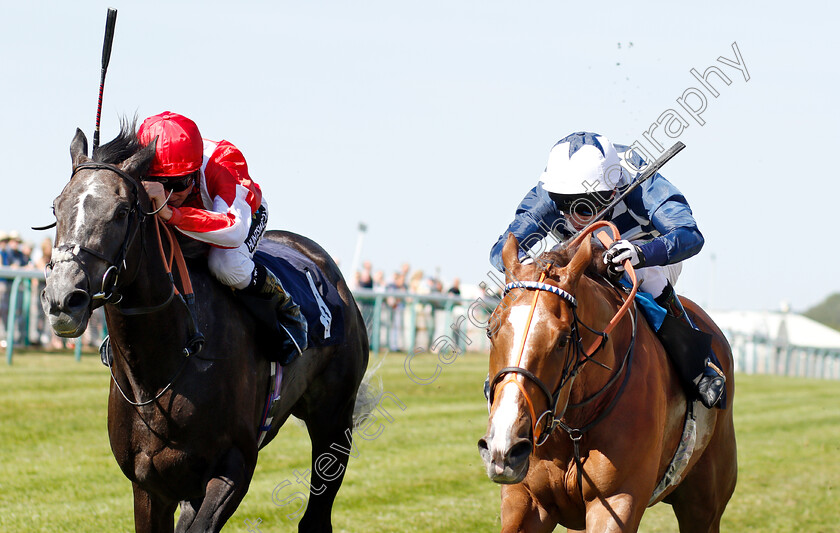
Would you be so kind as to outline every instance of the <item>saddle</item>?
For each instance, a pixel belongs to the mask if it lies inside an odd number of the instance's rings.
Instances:
[[[314,347],[334,345],[340,343],[344,339],[342,301],[337,289],[327,278],[321,269],[309,258],[295,249],[280,243],[266,239],[262,239],[254,255],[254,261],[270,270],[280,281],[284,290],[298,307],[306,322],[306,327],[302,328],[296,321],[285,320],[283,316],[278,316],[277,310],[263,299],[243,294],[239,295],[250,312],[263,323],[270,326],[269,330],[280,336],[281,346],[284,345],[291,350],[282,349],[279,362],[285,366],[298,354],[288,337],[294,338],[294,345]]]
[[[260,240],[253,258],[254,262],[263,265],[275,275],[281,283],[285,292],[292,298],[292,305],[298,305],[308,327],[304,328],[295,321],[283,315],[283,310],[276,309],[272,301],[238,291],[234,292],[249,312],[264,326],[263,330],[273,337],[278,348],[273,353],[272,359],[282,365],[292,362],[299,354],[298,346],[316,347],[334,345],[343,341],[343,304],[336,288],[317,265],[308,257],[295,249],[265,237]],[[206,255],[209,245],[179,234],[178,239],[186,257],[195,257]]]

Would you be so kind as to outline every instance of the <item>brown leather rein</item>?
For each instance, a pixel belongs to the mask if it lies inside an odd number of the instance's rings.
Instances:
[[[568,404],[573,408],[588,404],[611,387],[626,368],[625,378],[619,390],[608,407],[593,421],[581,428],[572,428],[561,421],[562,415],[558,416],[557,410],[561,391],[566,385],[570,385],[588,360],[608,369],[610,368],[592,358],[603,346],[609,335],[633,304],[639,283],[629,259],[623,264],[633,284],[632,288],[623,304],[602,332],[596,331],[579,320],[576,310],[578,302],[574,296],[556,286],[543,283],[552,265],[548,264],[541,274],[539,281],[518,281],[505,285],[505,294],[515,289],[535,291],[519,348],[516,365],[502,368],[491,381],[489,398],[491,406],[497,384],[513,383],[522,393],[528,407],[532,423],[532,432],[534,444],[541,447],[555,429],[560,426],[570,435],[575,445],[576,462],[580,462],[578,444],[582,434],[599,422],[611,411],[626,384],[630,374],[628,364],[632,356],[636,333],[636,320],[633,314],[629,315],[633,325],[633,332],[630,344],[620,366],[613,376],[600,391],[578,404]],[[520,366],[538,299],[543,291],[557,295],[570,306],[574,317],[571,342],[564,360],[560,382],[553,393],[538,376]],[[621,236],[614,224],[607,221],[598,221],[575,238],[570,246],[590,236],[594,231],[606,227],[613,233],[612,239],[602,232],[596,235],[606,248]],[[522,382],[516,379],[516,375],[521,375],[536,385],[548,400],[547,409],[537,416],[533,402]],[[578,323],[599,337],[587,349],[583,349]],[[542,423],[545,418],[546,431],[542,431]],[[576,358],[569,356],[576,353],[580,355]]]

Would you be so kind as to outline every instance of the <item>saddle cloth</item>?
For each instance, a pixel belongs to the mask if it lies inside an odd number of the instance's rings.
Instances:
[[[337,344],[343,341],[343,304],[336,288],[313,261],[297,250],[263,238],[255,252],[254,261],[265,266],[279,278],[284,288],[301,310],[308,324],[308,336],[309,346],[327,346]]]

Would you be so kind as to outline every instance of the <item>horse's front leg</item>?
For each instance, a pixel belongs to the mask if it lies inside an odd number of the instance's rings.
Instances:
[[[586,533],[631,533],[637,531],[647,502],[643,502],[627,493],[620,493],[605,498],[601,497],[587,504],[586,515]]]
[[[180,504],[181,510],[177,524],[175,529],[175,533],[184,533],[193,523],[196,517],[198,510],[201,505],[201,499],[193,501],[182,501]]]
[[[172,533],[174,525],[174,512],[178,503],[173,502],[169,503],[163,501],[141,488],[137,483],[132,483],[134,495],[134,507],[135,531],[139,533]]]
[[[503,485],[501,489],[501,533],[547,533],[553,531],[557,523],[532,495],[525,485],[521,483],[513,485]]]
[[[253,471],[254,463],[249,466],[241,450],[232,447],[220,460],[212,472],[205,489],[205,495],[199,504],[195,502],[190,503],[188,511],[197,509],[195,513],[188,512],[179,519],[178,530],[188,532],[219,532],[234,512],[247,492]]]

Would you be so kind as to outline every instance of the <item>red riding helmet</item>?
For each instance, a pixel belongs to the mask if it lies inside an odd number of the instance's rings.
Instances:
[[[155,156],[148,174],[154,176],[181,176],[192,173],[201,167],[203,156],[203,141],[197,125],[190,119],[179,114],[166,111],[160,114],[152,116],[144,120],[137,133],[138,139],[143,146],[147,145],[157,137]]]

